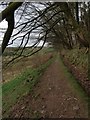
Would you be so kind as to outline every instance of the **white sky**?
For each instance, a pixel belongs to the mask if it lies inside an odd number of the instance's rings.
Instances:
[[[6,21],[4,19],[0,24],[0,47],[4,36],[4,34],[6,30],[2,30],[2,29],[6,29],[8,26]],[[1,31],[2,31],[2,32],[1,33]],[[4,32],[4,33],[3,34],[3,32]]]
[[[4,29],[7,29],[8,26],[7,21],[3,20],[0,24],[0,47],[4,36],[4,34],[6,30]],[[16,40],[13,44],[8,46],[9,47],[15,47],[19,46],[19,42]],[[30,46],[34,44],[35,43],[31,42],[33,40],[29,40],[31,41],[26,45],[29,46]],[[32,35],[33,36],[35,37],[39,35],[36,33],[35,32],[35,36],[33,32]],[[43,42],[44,41],[41,41],[38,46],[42,46]],[[45,47],[47,44],[46,42]],[[5,30],[2,30],[3,29]],[[2,32],[1,33],[1,31],[2,31]],[[3,34],[3,32],[4,32],[4,33]]]
[[[5,29],[7,29],[8,25],[6,20],[3,20],[0,24],[0,47],[4,36],[4,35],[6,31]],[[19,46],[20,42],[17,40],[11,45],[8,46],[11,47],[15,47]],[[35,43],[30,41],[32,41],[31,39],[27,45],[28,46],[33,45]],[[3,7],[0,6],[0,12],[5,9],[5,6]],[[41,46],[43,43],[43,41],[41,41],[38,46]],[[34,37],[39,35],[36,33],[35,32],[33,36],[34,36]],[[18,21],[16,18],[15,21]],[[47,44],[48,43],[44,44],[47,45]],[[42,8],[41,7],[41,9],[42,9]],[[35,41],[35,40],[34,39],[34,41]]]

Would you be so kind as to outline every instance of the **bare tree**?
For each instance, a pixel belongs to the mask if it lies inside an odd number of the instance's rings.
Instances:
[[[84,32],[86,33],[82,32],[85,30],[85,25],[81,24],[79,13],[79,3],[68,3],[64,2],[60,3],[56,2],[31,2],[27,3],[27,2],[22,3],[24,4],[16,2],[18,3],[12,3],[3,11],[2,12],[2,21],[5,17],[8,22],[8,28],[3,40],[2,47],[2,51],[3,53],[6,47],[6,46],[10,45],[18,41],[18,47],[14,53],[13,52],[14,57],[9,61],[11,61],[15,60],[17,58],[22,57],[20,58],[30,56],[42,49],[46,41],[51,43],[56,46],[59,45],[63,45],[63,47],[71,48],[72,50],[73,46],[73,39],[72,34],[76,34],[74,35],[78,36],[78,45],[79,43],[86,47],[90,47],[89,46],[88,38],[86,37],[88,33],[88,31]],[[42,40],[43,42],[43,43],[41,47],[37,47],[38,45]],[[28,47],[26,46],[32,42],[33,40],[33,45],[31,45]],[[88,17],[88,13],[89,9],[87,8],[86,12]],[[15,21],[18,16],[18,20],[17,22],[13,22]],[[71,4],[76,7],[73,8],[71,7]],[[12,13],[9,15],[10,11]],[[7,36],[6,34],[8,34],[8,38]],[[84,19],[83,19],[84,21],[86,20]],[[73,13],[74,10],[74,15]],[[76,18],[75,16],[76,13]],[[36,38],[35,36],[36,33]]]

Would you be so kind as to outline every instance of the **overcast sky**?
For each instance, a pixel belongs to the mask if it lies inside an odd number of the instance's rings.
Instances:
[[[0,23],[0,45],[1,45],[4,35],[8,26],[7,22],[8,21],[4,20]],[[21,41],[16,40],[12,45],[9,45],[9,47],[15,47],[19,46],[20,42]],[[30,40],[27,45],[28,46],[30,46],[34,44],[35,42],[35,40],[34,39],[30,39]],[[2,6],[4,7],[0,6],[0,12],[6,8],[6,6]],[[32,37],[35,36],[33,37],[38,36],[38,33],[34,33],[33,32]],[[16,16],[15,20],[15,24],[17,22],[19,17]],[[41,41],[38,46],[41,46],[43,43],[43,41]],[[43,7],[41,6],[39,6],[39,9],[43,9]],[[44,44],[47,45],[47,44],[48,43]],[[38,5],[37,4],[37,6],[38,6]],[[10,42],[11,42],[11,41],[10,40]]]

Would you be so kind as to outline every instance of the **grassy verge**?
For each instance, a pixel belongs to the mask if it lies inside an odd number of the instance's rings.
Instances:
[[[80,48],[75,48],[71,50],[63,50],[62,53],[63,54],[65,59],[69,59],[67,60],[71,62],[70,63],[78,67],[78,68],[83,70],[84,71],[88,71],[88,53],[86,53],[86,49],[85,48],[79,49]]]
[[[70,73],[70,71],[64,64],[62,59],[60,58],[59,58],[61,65],[61,66],[63,69],[65,74],[68,78],[70,84],[72,88],[79,97],[80,97],[81,101],[85,103],[86,104],[88,104],[88,116],[90,119],[90,96],[88,96],[88,95],[82,87],[78,81],[79,80],[75,80],[77,79],[71,74],[73,73]]]
[[[77,49],[69,50],[65,51],[65,49],[62,53],[63,57],[61,58],[62,64],[64,64],[63,59],[65,59],[71,63],[69,64],[72,64],[78,68],[80,69],[78,70],[82,70],[78,72],[82,73],[80,72],[82,71],[84,73],[87,75],[89,80],[90,80],[89,78],[89,74],[88,70],[89,68],[88,64],[89,66],[88,59],[88,54],[90,53],[86,53],[86,49],[85,48],[79,49],[75,48]],[[73,74],[69,72],[72,71],[64,65],[63,67],[66,75],[68,76],[69,82],[71,85],[73,89],[77,94],[78,95],[79,95],[84,102],[88,103],[88,111],[90,117],[90,96],[88,96],[88,95],[85,91],[84,89],[75,77],[76,76],[72,75]]]
[[[7,83],[3,84],[2,88],[3,98],[3,118],[5,115],[5,118],[8,114],[11,107],[15,104],[16,104],[16,102],[24,96],[28,94],[28,93],[32,91],[33,87],[38,83],[39,79],[39,78],[44,72],[47,67],[51,64],[54,59],[55,58],[51,58],[51,59],[46,62],[46,63],[41,65],[37,68],[27,69],[20,75],[16,77],[16,78],[12,80]]]
[[[74,76],[71,74],[69,69],[64,65],[63,61],[59,56],[60,66],[61,67],[62,67],[64,71],[65,77],[66,75],[72,88],[77,94],[78,96],[79,94],[80,98],[86,102],[88,102],[88,95],[87,94],[81,86]]]

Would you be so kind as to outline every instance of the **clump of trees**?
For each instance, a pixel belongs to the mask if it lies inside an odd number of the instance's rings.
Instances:
[[[6,4],[6,9],[1,12],[0,15],[2,18],[0,21],[6,19],[8,23],[8,27],[3,39],[2,46],[2,53],[4,53],[5,48],[9,45],[15,43],[13,42],[18,41],[18,47],[14,54],[15,55],[13,59],[10,61],[12,61],[20,56],[25,57],[32,55],[42,49],[45,43],[47,42],[53,46],[54,47],[58,49],[62,47],[70,49],[72,49],[74,46],[79,45],[79,47],[84,47],[89,48],[89,44],[90,36],[89,32],[90,30],[90,2],[11,2]],[[27,46],[30,42],[31,40],[33,43],[28,49]],[[37,47],[38,45],[42,40],[43,42],[43,43],[41,47]],[[3,2],[1,2],[1,5],[3,5]],[[34,39],[32,37],[33,35]],[[18,18],[18,22],[17,20]],[[35,35],[36,33],[36,37]]]

